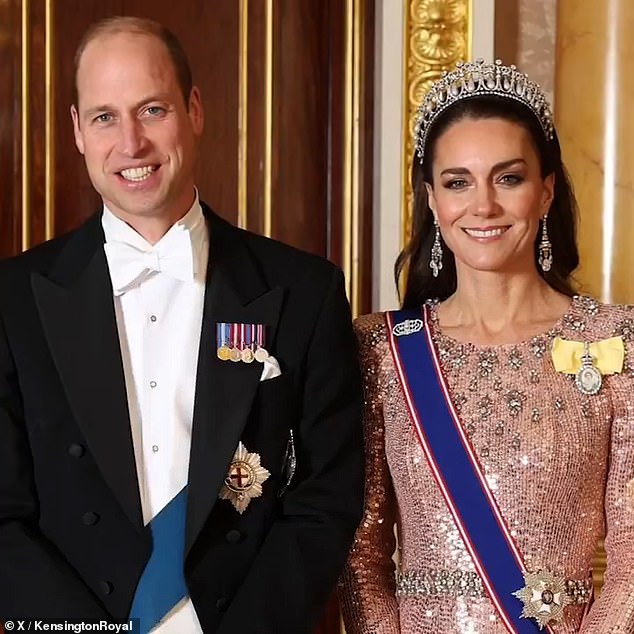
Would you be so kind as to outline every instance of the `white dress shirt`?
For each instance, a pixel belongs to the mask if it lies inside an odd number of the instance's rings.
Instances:
[[[114,304],[125,377],[131,429],[143,517],[145,525],[187,484],[195,390],[209,246],[208,232],[197,195],[196,200],[186,215],[178,222],[154,246],[105,207],[102,220],[106,243],[123,242],[143,251],[158,253],[173,232],[188,231],[191,240],[193,271],[193,282],[183,281],[161,271],[150,271],[119,294],[115,292]],[[184,598],[152,631],[158,634],[178,634],[203,633],[190,598]]]

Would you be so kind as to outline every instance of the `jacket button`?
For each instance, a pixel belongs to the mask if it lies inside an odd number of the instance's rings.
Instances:
[[[242,534],[239,530],[235,529],[230,529],[226,534],[225,538],[227,542],[234,544],[238,543],[242,538]]]
[[[216,602],[215,606],[217,610],[221,612],[225,610],[227,606],[228,602],[226,598],[224,597],[220,597]]]
[[[109,595],[113,593],[114,587],[112,583],[108,581],[102,581],[98,584],[103,595]]]
[[[82,445],[74,443],[68,447],[68,452],[72,457],[79,458],[83,456],[85,452],[85,448]]]
[[[89,526],[95,525],[100,519],[98,514],[93,512],[87,512],[82,515],[82,521],[84,525]]]

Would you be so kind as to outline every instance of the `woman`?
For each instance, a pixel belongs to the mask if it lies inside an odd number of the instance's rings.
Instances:
[[[534,632],[599,634],[634,632],[634,427],[633,366],[634,311],[629,307],[608,305],[575,294],[570,277],[578,262],[575,234],[576,203],[563,166],[549,107],[539,87],[511,67],[480,62],[461,65],[434,85],[421,106],[412,175],[415,199],[412,239],[396,263],[397,280],[405,272],[403,311],[365,316],[356,323],[365,373],[367,478],[365,514],[340,584],[347,634],[428,634]],[[597,542],[606,532],[607,574],[601,597],[592,604],[591,563]],[[397,575],[394,562],[395,527],[399,546]]]

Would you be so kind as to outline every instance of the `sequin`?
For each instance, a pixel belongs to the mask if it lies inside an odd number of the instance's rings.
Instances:
[[[581,403],[581,409],[582,415],[586,418],[590,418],[592,414],[592,411],[590,403],[587,399],[585,401]]]
[[[487,420],[491,415],[493,402],[489,396],[487,395],[479,401],[478,405],[479,417],[483,420]],[[461,404],[464,406],[464,403]]]
[[[455,408],[457,412],[461,412],[462,408],[468,401],[467,397],[463,394],[458,394],[455,398],[453,402]]]
[[[634,513],[634,478],[628,481],[625,488],[626,506],[627,510],[631,513]]]
[[[530,351],[536,358],[540,359],[544,356],[547,347],[546,343],[543,339],[539,338],[534,338],[531,342],[530,347]]]
[[[563,319],[564,327],[573,332],[578,334],[584,332],[586,328],[585,320],[582,319],[580,315],[574,314],[567,314]]]
[[[588,298],[575,298],[566,316],[547,333],[512,346],[482,347],[455,341],[441,332],[432,306],[432,333],[437,349],[446,349],[440,364],[453,400],[458,396],[461,420],[478,455],[489,452],[482,464],[488,478],[496,477],[494,496],[530,568],[555,570],[570,580],[587,578],[597,541],[604,533],[607,518],[608,575],[601,595],[583,620],[583,606],[566,606],[564,623],[553,627],[554,634],[632,634],[634,630],[634,476],[634,388],[630,372],[608,377],[599,395],[586,398],[588,417],[583,415],[584,398],[567,378],[554,372],[548,356],[553,337],[601,339],[628,332],[634,322],[633,308],[605,305]],[[367,402],[364,419],[366,447],[366,511],[340,582],[341,603],[347,634],[507,634],[489,598],[450,595],[396,596],[395,534],[399,534],[398,571],[425,570],[475,572],[474,565],[439,491],[414,432],[387,343],[383,314],[361,317],[355,325],[359,339]],[[485,396],[491,399],[484,420],[480,410]],[[493,370],[483,375],[482,359],[486,358]],[[626,367],[631,368],[633,363],[628,345]],[[522,355],[519,369],[509,360]],[[541,415],[538,425],[532,420],[536,409]],[[498,379],[503,385],[502,390],[491,389]]]
[[[634,337],[634,320],[628,318],[623,321],[617,328],[617,333],[621,336],[627,341],[631,341]]]
[[[505,398],[511,416],[518,416],[521,412],[523,408],[526,397],[524,393],[520,390],[514,389],[506,393]]]
[[[517,348],[513,348],[510,353],[508,359],[508,363],[511,369],[518,370],[520,369],[523,363],[521,352]]]
[[[492,375],[493,371],[498,364],[499,360],[497,353],[493,351],[488,350],[480,353],[478,360],[479,373],[481,377],[488,377]]]

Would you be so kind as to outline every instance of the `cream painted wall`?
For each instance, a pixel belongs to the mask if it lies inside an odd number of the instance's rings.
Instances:
[[[401,158],[403,150],[402,136],[403,120],[403,50],[404,4],[403,0],[378,0],[376,7],[376,50],[374,175],[373,310],[386,310],[398,306],[392,272],[394,263],[400,249],[401,195]]]

